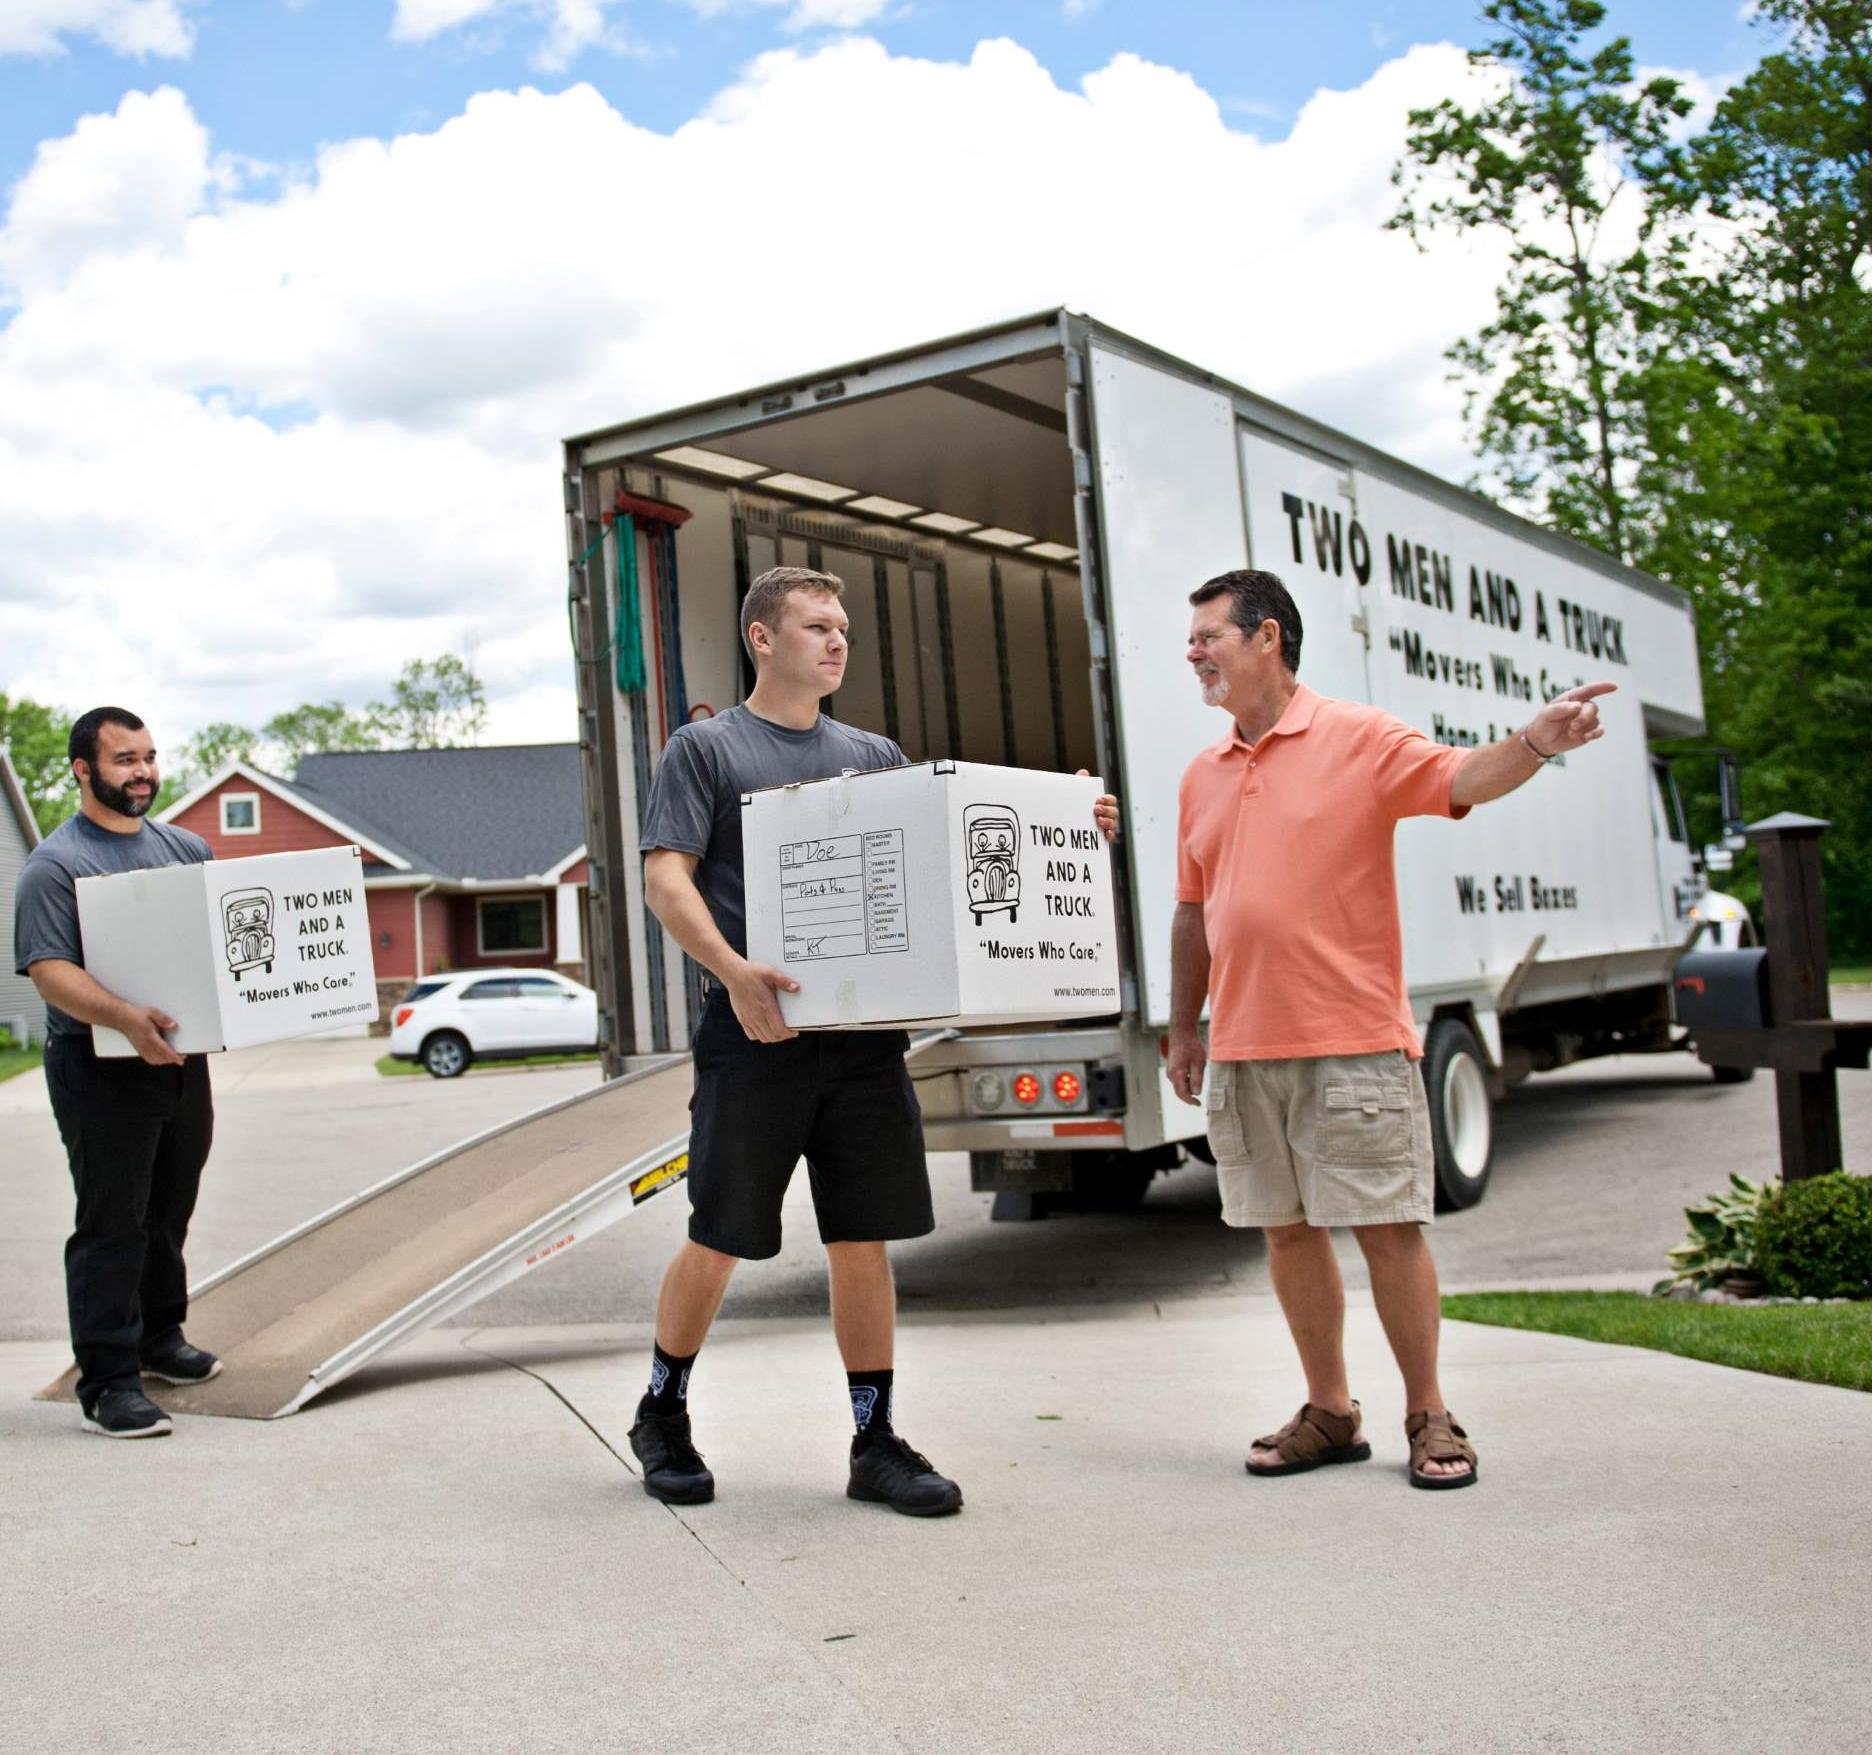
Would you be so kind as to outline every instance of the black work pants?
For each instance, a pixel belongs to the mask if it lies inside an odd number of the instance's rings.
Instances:
[[[154,1066],[137,1059],[100,1059],[87,1036],[49,1038],[44,1063],[52,1106],[66,1148],[76,1195],[76,1225],[65,1251],[69,1317],[81,1401],[103,1388],[137,1385],[141,1354],[160,1349],[179,1335],[188,1304],[183,1247],[212,1140],[213,1110],[206,1057],[190,1055],[183,1066]]]

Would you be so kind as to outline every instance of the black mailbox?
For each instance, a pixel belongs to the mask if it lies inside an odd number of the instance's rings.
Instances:
[[[1681,957],[1673,980],[1677,1021],[1694,1035],[1699,1030],[1763,1029],[1771,1025],[1766,949],[1759,948],[1693,951]]]

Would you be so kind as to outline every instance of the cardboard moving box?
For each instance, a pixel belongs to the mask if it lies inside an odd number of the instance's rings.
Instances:
[[[946,761],[762,790],[744,795],[742,816],[749,958],[784,969],[800,983],[800,993],[779,995],[782,1016],[794,1028],[977,1024],[1105,1016],[1120,1010],[1117,946],[1109,850],[1092,817],[1103,783],[1096,778]]]
[[[179,1023],[169,1040],[182,1053],[210,1052],[313,1034],[375,1020],[378,1010],[360,851],[355,846],[217,861],[79,879],[75,888],[86,968],[107,990],[140,1005],[159,1006]],[[122,1033],[96,1026],[93,1039],[99,1056],[124,1058],[136,1052]]]

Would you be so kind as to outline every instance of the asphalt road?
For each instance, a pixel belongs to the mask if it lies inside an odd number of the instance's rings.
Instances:
[[[1632,1286],[1662,1273],[1664,1251],[1684,1234],[1681,1209],[1739,1172],[1756,1179],[1777,1168],[1772,1079],[1720,1088],[1687,1056],[1602,1061],[1531,1080],[1498,1108],[1495,1176],[1481,1206],[1440,1220],[1431,1237],[1447,1286],[1477,1287],[1550,1281]],[[318,1041],[224,1056],[216,1063],[217,1141],[191,1237],[190,1263],[197,1278],[388,1174],[460,1138],[588,1086],[591,1066],[481,1075],[445,1083],[424,1078],[380,1079],[369,1067],[378,1044]],[[1134,1213],[1062,1215],[1023,1226],[991,1223],[988,1197],[969,1193],[966,1159],[946,1154],[932,1160],[938,1230],[895,1251],[905,1312],[942,1313],[1197,1297],[1221,1287],[1258,1292],[1267,1286],[1260,1234],[1222,1227],[1211,1173],[1196,1163],[1160,1179]],[[0,1087],[0,1340],[57,1338],[65,1331],[60,1253],[70,1220],[69,1180],[41,1081],[30,1074]],[[467,1321],[519,1326],[648,1321],[662,1265],[682,1234],[687,1207],[679,1190],[647,1203],[622,1223],[477,1306]],[[743,1267],[729,1293],[725,1315],[794,1315],[823,1309],[825,1284],[803,1176],[789,1198],[786,1247],[775,1261]],[[1849,1072],[1839,1080],[1847,1162],[1872,1168],[1872,1076]],[[1872,991],[1835,994],[1839,1016],[1872,1016]],[[1356,1249],[1342,1239],[1349,1283],[1363,1281]]]

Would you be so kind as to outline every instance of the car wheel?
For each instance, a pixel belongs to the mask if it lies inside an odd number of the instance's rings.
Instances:
[[[438,1078],[451,1078],[460,1076],[472,1064],[473,1054],[465,1038],[455,1031],[441,1031],[432,1036],[424,1043],[421,1053],[422,1064],[429,1073]]]
[[[1464,1022],[1447,1018],[1436,1021],[1429,1031],[1421,1067],[1426,1089],[1434,1151],[1437,1209],[1445,1211],[1465,1209],[1479,1203],[1485,1194],[1492,1164],[1492,1109],[1486,1065],[1478,1041]]]
[[[1755,1075],[1755,1068],[1740,1066],[1719,1066],[1711,1067],[1714,1082],[1719,1085],[1732,1085],[1750,1081]]]

